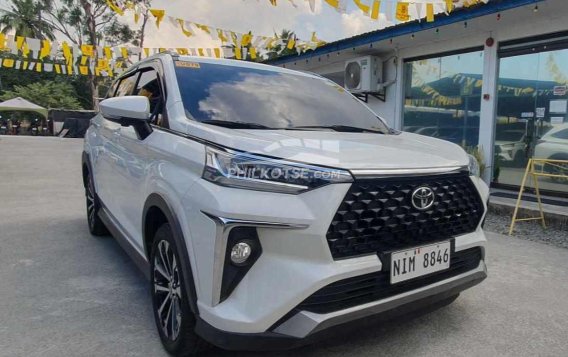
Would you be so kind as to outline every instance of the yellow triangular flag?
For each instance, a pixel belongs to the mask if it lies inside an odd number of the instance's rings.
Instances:
[[[327,3],[334,8],[337,9],[339,8],[339,0],[325,0],[326,4]]]
[[[210,34],[211,33],[209,27],[205,25],[194,23],[193,23],[195,26],[208,34]]]
[[[451,13],[453,9],[453,0],[445,0],[446,4],[446,5],[447,10],[445,10],[449,13]]]
[[[290,38],[288,41],[287,46],[288,49],[293,49],[295,46],[295,42],[296,42],[294,38]]]
[[[357,6],[362,11],[367,15],[369,15],[370,7],[370,6],[363,3],[362,2],[361,0],[353,0],[354,2]]]
[[[2,63],[4,67],[8,68],[12,68],[14,65],[14,60],[15,59],[7,58],[3,60],[3,63]]]
[[[156,25],[158,29],[160,25],[160,24],[163,19],[165,15],[165,10],[157,9],[149,9],[150,13],[156,18]]]
[[[46,57],[50,56],[51,50],[51,42],[48,40],[42,40],[42,45],[39,56],[39,59],[42,59]]]
[[[185,21],[182,19],[176,19],[176,20],[179,24],[183,34],[187,37],[189,37],[193,36],[193,32],[190,30],[185,28]]]
[[[249,34],[244,34],[242,38],[241,44],[243,47],[247,47],[251,42],[253,37],[252,34],[248,33]]]
[[[111,0],[108,0],[106,1],[109,8],[116,13],[121,16],[124,15],[124,11],[118,6],[117,6],[115,2]]]
[[[426,15],[427,22],[433,22],[434,20],[434,5],[432,4],[426,4],[426,8],[427,16]]]
[[[371,18],[376,20],[377,19],[379,18],[381,1],[377,0],[374,0],[371,12]]]
[[[409,9],[409,3],[403,2],[399,2],[397,3],[396,14],[396,19],[403,22],[408,21],[410,20]]]

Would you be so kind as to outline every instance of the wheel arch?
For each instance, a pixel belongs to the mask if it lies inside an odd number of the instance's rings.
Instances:
[[[172,208],[165,198],[161,195],[153,192],[146,200],[144,205],[142,226],[144,250],[149,263],[150,259],[153,237],[159,226],[165,223],[169,223],[173,233],[173,238],[177,246],[183,272],[185,285],[187,287],[188,300],[193,313],[197,316],[198,314],[196,289],[189,256],[182,229],[179,221]]]

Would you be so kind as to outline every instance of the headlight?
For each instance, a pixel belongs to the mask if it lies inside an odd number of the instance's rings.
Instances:
[[[468,155],[469,157],[469,169],[470,175],[477,176],[479,177],[480,175],[480,169],[479,164],[477,160],[474,156],[470,155]]]
[[[206,147],[206,162],[202,177],[206,180],[220,185],[245,189],[296,194],[329,184],[336,183],[348,183],[354,180],[348,171],[312,166],[264,157],[252,154]]]

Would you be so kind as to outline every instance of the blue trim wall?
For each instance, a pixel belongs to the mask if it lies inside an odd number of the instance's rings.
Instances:
[[[330,43],[316,49],[297,56],[288,56],[264,62],[273,65],[278,65],[305,60],[316,57],[349,49],[360,46],[363,46],[401,36],[407,35],[473,19],[479,17],[490,15],[519,7],[537,3],[545,0],[492,0],[488,3],[471,9],[465,9],[457,10],[450,15],[441,14],[436,16],[435,22],[416,21],[406,24],[399,25],[389,28],[360,35]]]

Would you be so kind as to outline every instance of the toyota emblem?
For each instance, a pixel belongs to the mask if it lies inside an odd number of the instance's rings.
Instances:
[[[414,208],[421,210],[426,210],[430,208],[434,204],[435,198],[434,192],[431,188],[426,186],[422,186],[414,190],[411,197],[411,202]]]

